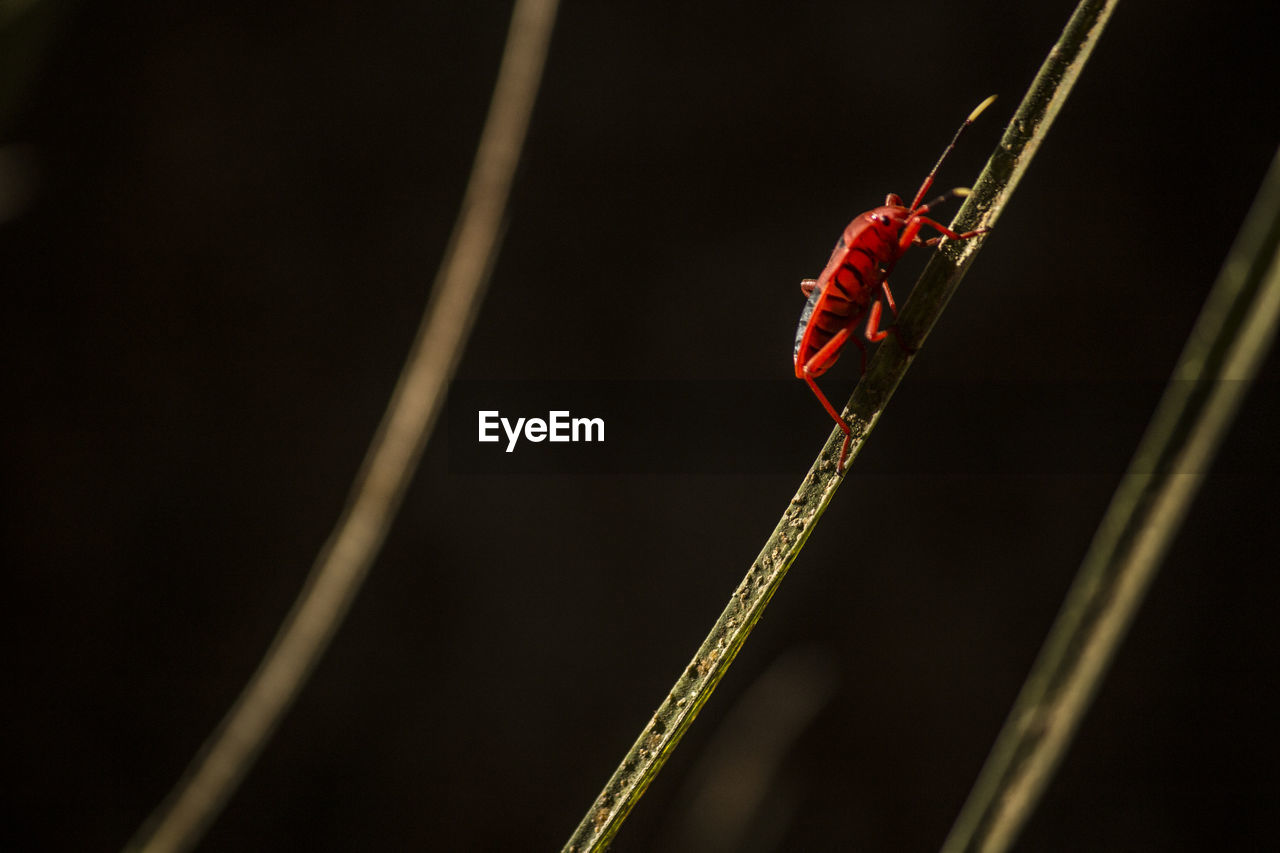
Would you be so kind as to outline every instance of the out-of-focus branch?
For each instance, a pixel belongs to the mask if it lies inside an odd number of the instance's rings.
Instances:
[[[1273,341],[1280,318],[1280,156],[1278,152],[1182,354],[1163,397],[1100,526],[1042,650],[943,848],[944,853],[975,851],[994,853],[1008,849],[1032,811],[1071,741],[1199,487],[1221,442]]]
[[[170,794],[130,842],[127,849],[155,853],[187,851],[197,843],[238,786],[308,678],[341,623],[386,537],[434,424],[482,300],[499,241],[504,211],[538,88],[558,0],[517,0],[494,93],[461,209],[418,333],[387,409],[351,489],[347,505],[318,556],[303,589],[254,675]]]

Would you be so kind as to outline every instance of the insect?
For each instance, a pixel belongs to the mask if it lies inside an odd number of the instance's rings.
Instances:
[[[961,188],[922,205],[939,169],[964,131],[996,98],[993,94],[970,113],[923,182],[909,206],[897,195],[890,192],[883,205],[859,215],[845,228],[819,278],[801,281],[801,289],[807,299],[796,330],[794,360],[796,377],[804,380],[845,434],[836,472],[842,475],[852,436],[851,429],[815,382],[838,360],[841,349],[851,340],[860,349],[865,373],[866,348],[852,330],[866,316],[865,338],[871,343],[882,341],[892,329],[880,329],[882,305],[878,298],[881,290],[891,312],[896,316],[896,304],[886,279],[897,262],[912,245],[934,246],[944,237],[961,241],[989,231],[986,227],[960,234],[924,215],[951,195],[964,196],[970,191]],[[925,225],[943,235],[924,240],[918,234]]]

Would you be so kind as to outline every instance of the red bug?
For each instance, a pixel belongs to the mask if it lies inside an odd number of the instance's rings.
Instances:
[[[972,111],[923,182],[910,205],[904,206],[900,197],[890,192],[884,205],[859,215],[845,228],[819,278],[802,280],[801,290],[809,298],[800,316],[795,342],[794,357],[796,377],[804,380],[845,434],[836,474],[842,474],[853,432],[814,381],[835,363],[844,345],[851,340],[860,348],[865,373],[866,350],[852,331],[864,316],[868,316],[864,337],[871,342],[879,342],[891,331],[879,329],[882,310],[877,291],[881,289],[891,312],[896,316],[896,305],[886,279],[896,263],[912,245],[936,245],[943,237],[922,240],[918,234],[925,225],[954,240],[967,239],[989,231],[985,228],[959,234],[923,214],[946,199],[945,195],[926,204],[921,204],[944,160],[951,152],[963,131],[996,99],[993,94]],[[952,194],[966,196],[969,191],[957,189]]]

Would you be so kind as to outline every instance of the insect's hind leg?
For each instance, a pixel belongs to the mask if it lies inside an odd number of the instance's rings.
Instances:
[[[837,476],[843,474],[852,438],[852,430],[846,420],[840,416],[811,376],[805,375],[804,380],[839,427],[845,433],[836,469]]]
[[[837,465],[837,475],[842,474],[852,439],[852,431],[847,421],[843,418],[816,383],[816,377],[834,362],[841,348],[851,338],[851,329],[847,327],[841,330],[800,367],[797,373],[807,384],[828,413],[844,433],[844,439]],[[865,347],[854,337],[853,342],[859,347],[863,357],[863,372],[865,372]]]

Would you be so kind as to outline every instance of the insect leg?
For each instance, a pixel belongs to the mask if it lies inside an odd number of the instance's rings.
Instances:
[[[869,316],[865,331],[865,336],[867,340],[874,343],[882,340],[888,335],[888,331],[879,329],[879,325],[882,312],[882,303],[878,300],[873,303],[869,312]]]
[[[805,279],[800,283],[800,287],[804,296],[809,297],[817,284],[817,279]]]
[[[981,234],[988,233],[991,229],[985,227],[962,233],[958,233],[935,221],[926,217],[914,217],[912,221],[920,223],[912,233],[913,238],[920,227],[926,225],[938,231],[949,239],[956,240],[968,239]],[[935,237],[924,241],[924,245],[931,246],[939,243],[942,237]]]
[[[812,386],[822,402],[834,419],[840,420],[834,409],[814,384],[812,380],[823,373],[836,361],[840,350],[849,339],[851,334],[851,328],[846,326],[838,331],[830,340],[801,365],[797,375],[805,380]]]
[[[844,433],[844,438],[839,458],[837,464],[837,474],[842,474],[852,438],[852,430],[846,421],[838,415],[834,407],[829,401],[814,380],[806,375],[805,380],[813,392]]]
[[[814,380],[815,372],[828,366],[835,360],[841,347],[850,339],[851,331],[849,327],[844,327],[801,367],[802,378],[808,385],[825,409],[845,434],[840,456],[837,465],[837,474],[842,474],[852,437],[852,431],[848,424],[840,415]],[[863,352],[863,368],[865,373],[865,350],[855,337],[855,342]]]
[[[903,350],[912,355],[917,352],[917,348],[907,343],[896,324],[889,326],[887,331],[892,333]],[[896,320],[897,312],[895,301],[886,279],[882,283],[882,288],[888,305]],[[876,302],[872,308],[872,313],[877,322],[874,328],[878,330],[878,322],[880,315],[879,307],[880,303]],[[869,318],[868,327],[868,339],[871,339],[873,328]],[[875,340],[880,340],[883,336],[882,332]]]
[[[897,312],[896,303],[889,287],[887,279],[882,282],[882,289],[888,305],[892,313],[896,316]]]
[[[903,253],[914,243],[919,241],[918,234],[926,219],[921,216],[912,216],[908,221],[899,238],[898,245],[898,249],[899,257]]]
[[[909,344],[902,335],[896,323],[885,329],[880,329],[879,325],[882,314],[882,304],[877,300],[871,307],[865,333],[867,340],[873,342],[878,342],[884,339],[887,335],[892,334],[902,349],[909,355],[913,355],[917,352],[917,348]],[[890,302],[890,309],[895,308]]]

